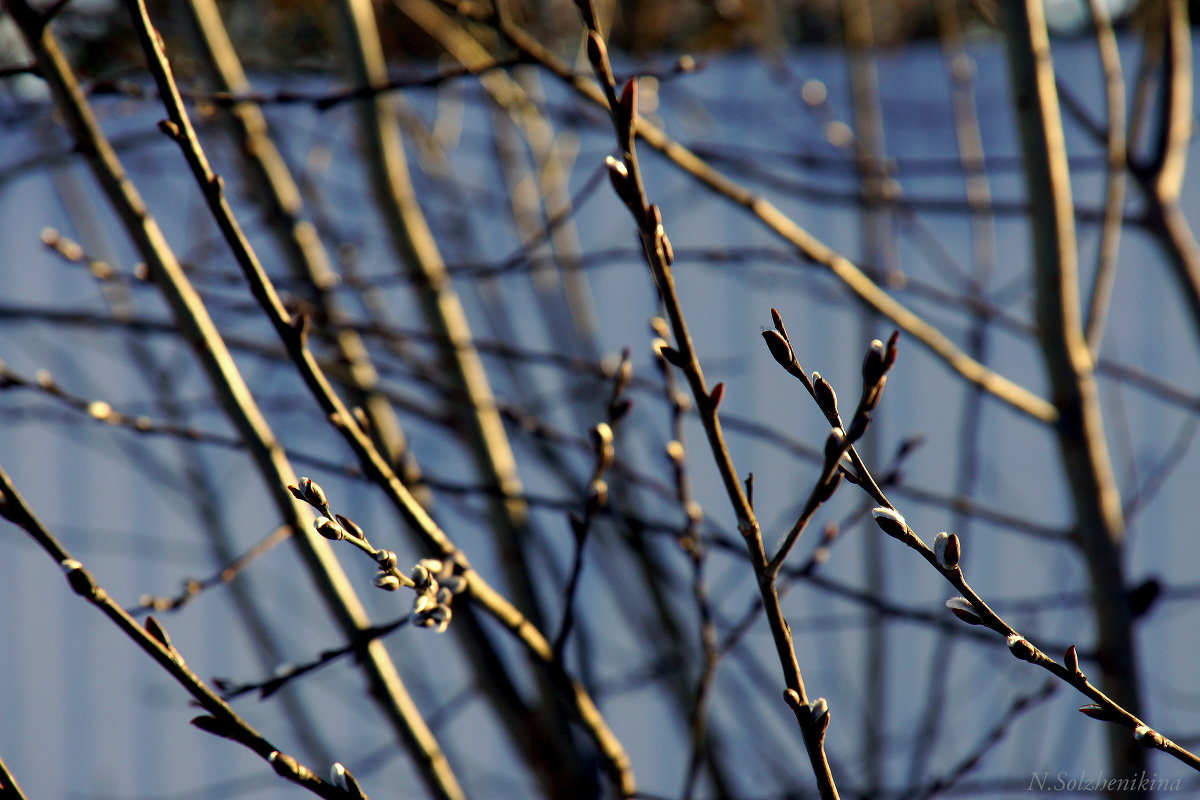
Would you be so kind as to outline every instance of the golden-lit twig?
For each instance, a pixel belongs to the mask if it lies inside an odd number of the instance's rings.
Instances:
[[[301,192],[292,171],[276,145],[262,110],[254,103],[236,103],[224,116],[242,146],[238,148],[246,168],[245,172],[256,189],[250,193],[266,208],[264,216],[305,296],[322,320],[337,320],[344,316],[334,290],[340,281],[316,227],[306,216]],[[421,472],[407,445],[406,436],[389,401],[379,390],[379,374],[359,333],[351,328],[322,325],[318,331],[336,353],[336,361],[341,365],[350,401],[363,410],[369,432],[380,448],[401,471],[409,485],[417,483]],[[183,4],[208,71],[217,86],[234,95],[248,90],[250,86],[238,55],[231,42],[215,0],[190,0]],[[423,503],[429,504],[429,496],[419,497]]]
[[[1107,163],[1104,218],[1093,280],[1084,323],[1085,338],[1094,358],[1099,352],[1114,284],[1125,193],[1126,160],[1125,113],[1126,103],[1124,82],[1117,42],[1106,5],[1099,0],[1088,0],[1105,85],[1106,107],[1105,147]]]
[[[37,59],[58,110],[80,153],[85,156],[103,191],[171,309],[182,336],[189,342],[224,411],[246,442],[249,453],[265,479],[271,498],[283,519],[300,534],[292,537],[322,598],[346,634],[370,623],[343,570],[323,540],[303,527],[306,510],[287,493],[284,484],[295,478],[292,469],[228,350],[208,310],[188,280],[157,223],[124,170],[81,91],[73,71],[51,31],[45,27],[39,13],[25,0],[5,0],[8,10]],[[416,709],[384,647],[375,645],[360,665],[373,690],[371,694],[401,740],[413,741],[411,718]],[[160,43],[141,14],[145,9],[131,5],[143,45],[148,52]],[[444,761],[435,743],[419,751],[421,766],[435,772]]]
[[[26,796],[20,787],[16,779],[2,759],[0,759],[0,796],[8,797],[12,800],[28,800]]]
[[[456,564],[467,583],[467,595],[512,632],[559,687],[581,724],[589,731],[604,757],[605,766],[624,794],[633,794],[634,782],[627,755],[586,690],[555,662],[549,642],[537,627],[472,569],[466,557],[422,507],[365,434],[354,415],[340,399],[307,345],[307,319],[292,316],[284,307],[272,283],[233,216],[225,194],[224,183],[210,167],[171,79],[169,67],[142,5],[138,3],[143,42],[170,117],[160,126],[180,147],[201,188],[217,222],[226,237],[253,293],[285,346],[304,381],[338,432],[346,439],[361,462],[365,473],[385,491],[395,507],[422,539],[444,559]],[[456,796],[460,790],[449,791],[452,774],[428,777],[441,783],[447,794]],[[442,764],[442,759],[421,758],[422,763]],[[437,746],[430,739],[425,746]]]

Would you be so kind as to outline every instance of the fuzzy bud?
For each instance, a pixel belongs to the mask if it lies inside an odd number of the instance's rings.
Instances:
[[[818,731],[818,735],[823,738],[829,726],[831,719],[830,711],[825,707],[822,712],[818,714],[817,709],[813,709],[814,718]],[[819,698],[818,702],[823,701],[823,698]]]
[[[342,764],[335,762],[331,769],[331,783],[344,791],[351,798],[355,800],[367,800],[367,795],[351,772],[345,768]]]
[[[588,512],[593,514],[600,510],[607,503],[609,490],[607,482],[603,479],[597,478],[591,482],[586,502]]]
[[[322,517],[314,521],[314,526],[317,532],[323,537],[332,541],[337,541],[346,538],[346,534],[342,527],[335,521],[327,518]]]
[[[365,533],[357,523],[347,517],[339,514],[334,516],[346,535],[352,537],[361,541],[365,540]]]
[[[836,393],[831,384],[822,377],[818,372],[813,372],[812,379],[814,397],[820,409],[829,417],[834,417],[838,415],[838,406]]]
[[[814,720],[818,720],[823,716],[828,714],[828,705],[826,700],[824,697],[820,697],[809,703],[809,708]]]
[[[873,339],[870,344],[863,363],[862,376],[864,385],[875,385],[886,371],[885,362],[885,352],[883,342],[878,339]]]
[[[614,374],[614,391],[618,394],[624,391],[631,384],[633,373],[633,367],[631,361],[631,352],[628,347],[623,350],[621,355],[621,359]]]
[[[604,422],[600,422],[592,428],[592,445],[597,458],[595,470],[598,475],[606,471],[611,465],[614,458],[613,431],[610,425]]]
[[[982,619],[976,612],[973,605],[966,598],[960,597],[955,597],[946,601],[945,605],[956,617],[967,624],[976,625],[982,625]]]
[[[610,182],[617,196],[627,205],[633,205],[638,202],[636,186],[631,179],[627,168],[624,163],[612,156],[607,156],[605,160],[606,167]]]
[[[863,406],[864,412],[869,412],[874,410],[878,405],[888,380],[886,374],[877,381],[865,394],[863,400]]]
[[[1160,748],[1164,743],[1164,739],[1160,734],[1144,724],[1140,724],[1133,729],[1134,739],[1149,748]]]
[[[1017,634],[1007,636],[1006,643],[1013,655],[1020,660],[1033,663],[1037,661],[1037,653],[1033,646],[1023,637]]]
[[[791,367],[795,360],[794,353],[791,346],[783,336],[777,330],[762,331],[762,336],[768,347],[773,358],[782,366],[786,369]]]
[[[174,647],[170,637],[166,630],[156,618],[152,616],[148,616],[144,623],[144,627],[148,633],[162,645],[167,651],[174,651]]]
[[[398,558],[396,552],[389,550],[380,550],[375,553],[374,558],[380,569],[384,571],[389,571],[393,569],[397,566]]]
[[[395,591],[399,589],[401,584],[399,578],[394,575],[389,573],[381,572],[376,575],[373,581],[375,586],[386,591]]]
[[[659,355],[666,361],[674,366],[681,368],[685,367],[687,362],[683,355],[677,350],[665,344],[658,348]]]
[[[852,442],[856,442],[862,437],[871,421],[869,414],[856,414],[850,425],[846,431],[846,437]]]
[[[280,776],[290,780],[296,780],[302,777],[307,770],[292,756],[276,751],[272,751],[269,756],[268,759],[274,769]]]
[[[824,451],[825,463],[827,467],[838,462],[841,458],[847,448],[847,438],[844,431],[840,427],[836,427],[831,429],[824,446]]]
[[[74,559],[67,559],[60,562],[60,566],[66,575],[69,584],[75,593],[88,599],[95,598],[99,590],[89,572],[83,567],[82,563]]]
[[[959,539],[955,534],[949,534],[941,531],[935,538],[933,547],[938,564],[944,569],[953,570],[958,568],[961,554],[961,547]]]
[[[348,787],[345,779],[346,771],[343,765],[339,762],[334,762],[330,771],[330,783],[336,787],[345,791]]]
[[[613,156],[611,155],[605,157],[605,165],[610,174],[610,178],[616,182],[621,182],[622,184],[629,179],[629,175],[628,170],[625,164]],[[617,193],[621,193],[619,189]]]
[[[419,560],[418,564],[424,567],[432,574],[436,575],[441,573],[444,568],[444,563],[441,559],[427,558]]]
[[[884,533],[898,539],[906,538],[908,530],[904,517],[893,509],[882,507],[877,507],[872,510],[872,515],[876,523]]]
[[[603,39],[593,31],[589,31],[586,47],[587,55],[590,63],[595,69],[599,70],[606,67],[608,60],[607,50]]]
[[[669,238],[665,232],[660,228],[656,233],[656,246],[662,257],[663,261],[667,267],[672,266],[675,260],[674,250]]]
[[[328,503],[327,498],[322,488],[319,484],[306,477],[302,477],[300,481],[300,487],[302,494],[302,498],[311,505],[319,510],[324,510],[328,508]]]

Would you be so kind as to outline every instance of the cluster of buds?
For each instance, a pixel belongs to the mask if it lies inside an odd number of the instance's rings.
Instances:
[[[774,329],[761,333],[772,356],[785,370],[803,383],[823,413],[833,426],[842,428],[849,443],[853,444],[863,435],[870,422],[872,414],[880,402],[889,371],[895,363],[898,355],[898,332],[893,332],[886,343],[877,339],[870,342],[862,367],[862,393],[849,425],[843,426],[840,416],[837,396],[831,384],[817,372],[808,375],[800,365],[780,314],[773,308],[771,312]]]
[[[407,575],[399,569],[397,554],[391,550],[374,548],[361,527],[349,518],[332,512],[326,494],[318,484],[306,477],[300,479],[298,485],[289,485],[288,490],[298,499],[307,503],[321,514],[313,522],[316,533],[332,541],[347,541],[367,553],[375,562],[379,569],[373,580],[375,586],[386,591],[395,591],[403,587],[412,588],[416,593],[412,614],[414,623],[420,627],[433,628],[439,632],[446,630],[451,617],[451,599],[466,588],[466,580],[460,575],[454,575],[454,562],[431,559],[421,560]]]
[[[466,579],[461,575],[454,574],[453,562],[434,559],[423,559],[413,567],[409,577],[413,583],[416,594],[412,611],[414,624],[441,632],[446,629],[452,616],[451,604],[455,595],[464,591],[466,587]]]

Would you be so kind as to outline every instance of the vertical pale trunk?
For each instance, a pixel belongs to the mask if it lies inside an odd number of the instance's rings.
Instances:
[[[1125,591],[1122,559],[1124,524],[1119,495],[1109,461],[1092,359],[1082,331],[1072,194],[1047,29],[1041,0],[1023,0],[1002,5],[1027,186],[1034,252],[1035,316],[1053,403],[1060,413],[1056,431],[1060,453],[1075,512],[1076,541],[1084,557],[1091,581],[1102,689],[1134,715],[1142,711],[1132,619]],[[1116,778],[1138,775],[1146,767],[1145,751],[1123,727],[1108,727],[1111,768]]]

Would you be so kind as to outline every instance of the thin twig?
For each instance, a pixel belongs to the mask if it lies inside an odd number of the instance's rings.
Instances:
[[[259,699],[264,700],[298,679],[315,672],[350,654],[362,655],[366,645],[393,632],[410,623],[412,615],[406,614],[396,620],[362,629],[352,641],[341,647],[323,651],[313,660],[299,664],[281,666],[272,677],[255,683],[234,683],[226,679],[213,680],[227,702],[255,692],[259,693]]]
[[[966,580],[960,566],[961,546],[957,536],[943,533],[935,539],[935,547],[931,549],[907,523],[876,481],[872,478],[866,464],[856,464],[856,483],[881,506],[872,512],[877,526],[887,534],[918,553],[962,594],[946,604],[954,614],[968,624],[980,625],[1005,637],[1008,647],[1015,657],[1042,667],[1096,702],[1096,707],[1086,706],[1080,710],[1088,715],[1133,730],[1135,741],[1146,747],[1162,750],[1200,771],[1200,758],[1155,731],[1119,702],[1111,698],[1089,681],[1078,665],[1079,658],[1075,645],[1070,646],[1064,659],[1067,666],[1060,665],[1022,636],[978,595]],[[804,375],[780,320],[776,314],[778,338],[764,334],[773,356],[789,373],[799,378]],[[836,417],[836,398],[831,404],[832,388],[821,390],[817,381],[805,377],[803,381],[823,412]],[[881,375],[878,366],[868,370],[875,348],[873,344],[864,367],[864,399],[874,373],[877,386],[878,378],[886,375],[886,368]],[[893,345],[879,363],[889,369],[895,359]],[[1129,608],[1124,592],[1114,594],[1113,602],[1118,602]],[[1107,665],[1107,657],[1099,662],[1103,670]]]
[[[560,663],[564,661],[566,644],[575,620],[579,583],[583,568],[585,547],[593,522],[607,504],[609,491],[605,476],[615,460],[614,436],[618,423],[627,415],[631,405],[622,395],[630,384],[632,373],[629,350],[625,350],[614,374],[612,391],[607,405],[606,420],[592,427],[592,440],[594,461],[592,474],[588,484],[581,514],[571,514],[568,519],[574,536],[575,552],[565,592],[565,604],[559,631],[553,642],[552,650]]]
[[[465,78],[482,76],[492,71],[510,68],[528,62],[524,56],[518,55],[505,59],[490,59],[483,63],[442,70],[431,74],[388,79],[376,84],[364,85],[328,92],[301,91],[284,89],[271,92],[252,91],[248,86],[224,88],[216,91],[205,91],[180,88],[180,97],[191,104],[203,103],[224,109],[233,109],[243,105],[272,106],[307,105],[319,112],[327,111],[348,102],[367,99],[408,90],[437,89],[449,82]],[[143,85],[127,81],[113,81],[106,80],[93,83],[88,90],[91,95],[116,94],[136,99],[143,99],[154,96]]]
[[[1091,682],[1079,667],[1079,656],[1074,645],[1068,648],[1061,665],[1020,634],[976,593],[967,581],[958,562],[959,553],[948,559],[945,551],[936,551],[928,547],[892,506],[875,510],[876,523],[886,533],[916,551],[963,595],[946,604],[959,619],[969,624],[980,625],[1002,636],[1014,657],[1041,667],[1089,698],[1095,703],[1080,709],[1087,716],[1125,728],[1133,733],[1132,740],[1142,747],[1161,750],[1200,772],[1200,757],[1163,736]],[[1127,602],[1123,593],[1119,593],[1121,602]],[[955,548],[959,546],[954,536]]]
[[[212,588],[230,583],[255,560],[294,534],[288,526],[280,526],[265,537],[210,576],[204,579],[188,578],[183,581],[183,589],[179,594],[172,597],[144,595],[139,598],[137,606],[131,609],[132,614],[151,611],[163,612],[168,611],[177,611],[192,601],[205,591]]]
[[[942,777],[936,778],[920,792],[909,795],[917,800],[928,800],[957,786],[968,775],[980,766],[988,753],[1001,743],[1019,717],[1049,699],[1061,684],[1055,681],[1050,680],[1035,692],[1019,696],[1013,700],[1000,719],[984,736],[972,752],[964,757]]]
[[[772,580],[765,571],[768,562],[757,517],[746,496],[731,457],[717,411],[725,389],[724,384],[708,389],[693,343],[671,271],[673,251],[664,229],[660,210],[649,203],[637,159],[635,143],[638,128],[636,79],[629,80],[619,97],[606,48],[597,26],[591,2],[586,1],[579,4],[588,28],[588,53],[612,118],[621,159],[608,159],[610,177],[619,198],[626,204],[635,221],[646,258],[675,339],[675,347],[662,350],[663,356],[685,374],[719,473],[757,575],[761,595],[786,682],[785,699],[797,720],[823,800],[839,797],[824,748],[824,736],[829,717],[823,702],[810,708],[794,645]]]
[[[655,317],[652,324],[659,338],[655,343],[656,363],[663,377],[663,390],[670,405],[672,438],[665,449],[671,463],[678,504],[684,515],[684,523],[678,535],[679,544],[688,556],[692,573],[691,590],[697,613],[701,651],[701,668],[695,684],[689,722],[691,746],[680,800],[689,800],[694,796],[705,757],[709,760],[714,779],[720,791],[729,781],[710,744],[709,707],[720,657],[714,614],[705,577],[707,550],[699,530],[704,518],[703,506],[694,498],[687,470],[685,435],[685,419],[690,401],[688,395],[677,389],[675,371],[663,355],[666,338],[670,333],[667,323],[660,317]],[[748,502],[753,502],[748,492]]]
[[[970,358],[941,332],[901,304],[871,280],[852,262],[814,237],[766,199],[743,188],[719,173],[681,144],[671,139],[660,129],[641,117],[635,124],[635,134],[685,172],[715,192],[745,209],[777,235],[797,248],[805,258],[829,270],[863,301],[891,320],[907,334],[927,347],[951,369],[1018,410],[1042,422],[1053,422],[1058,415],[1052,404]],[[512,44],[548,70],[586,100],[602,108],[609,106],[606,94],[591,81],[580,78],[574,71],[518,26],[505,22],[499,30]],[[466,12],[463,6],[457,6],[460,13]]]
[[[192,723],[201,729],[245,746],[270,763],[278,774],[323,798],[347,798],[350,794],[327,783],[293,758],[283,754],[248,724],[189,668],[160,623],[152,617],[148,618],[144,627],[125,612],[97,582],[83,564],[74,558],[31,510],[4,470],[0,467],[0,515],[25,531],[62,569],[72,590],[103,613],[128,637],[153,659],[211,715],[194,719]]]

